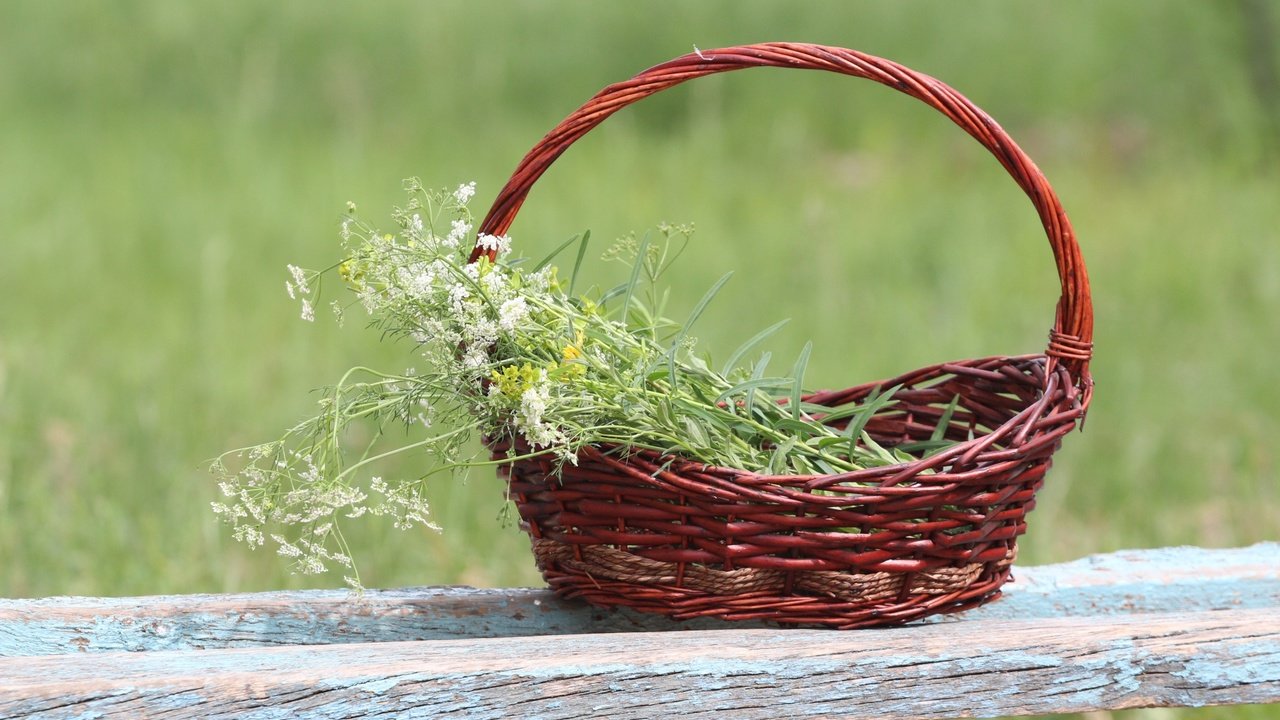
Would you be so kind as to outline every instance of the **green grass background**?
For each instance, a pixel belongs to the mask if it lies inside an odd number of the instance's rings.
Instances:
[[[1097,310],[1096,397],[1085,432],[1067,438],[1022,543],[1022,564],[1053,562],[1122,548],[1188,544],[1227,547],[1280,537],[1279,405],[1274,356],[1280,345],[1280,190],[1273,101],[1251,78],[1275,58],[1248,52],[1245,29],[1263,27],[1244,4],[1191,2],[767,3],[747,2],[275,3],[8,2],[0,11],[0,596],[156,594],[334,586],[340,578],[291,576],[280,558],[236,545],[208,510],[216,494],[203,462],[226,449],[268,439],[312,409],[310,393],[356,362],[398,370],[411,360],[406,346],[382,345],[357,322],[304,324],[283,292],[286,262],[321,268],[338,257],[337,224],[348,199],[381,221],[411,174],[437,187],[478,180],[478,214],[528,147],[600,86],[697,47],[781,39],[844,45],[889,57],[946,80],[994,115],[1041,165],[1065,201],[1090,266]],[[759,70],[699,80],[626,110],[577,145],[542,179],[512,231],[518,245],[535,256],[588,227],[600,241],[664,221],[697,223],[694,246],[671,279],[686,308],[726,269],[737,275],[696,329],[702,346],[723,357],[752,332],[784,316],[793,320],[770,348],[791,357],[812,337],[811,386],[849,386],[947,359],[1042,349],[1057,296],[1052,261],[1030,205],[982,148],[925,106],[873,84],[826,74]],[[442,535],[365,525],[349,531],[369,587],[453,583],[492,586],[538,584],[524,536],[496,524],[503,488],[480,473],[465,484],[440,481],[432,491]],[[595,260],[585,270],[603,282],[616,271]],[[412,457],[383,474],[416,473]]]

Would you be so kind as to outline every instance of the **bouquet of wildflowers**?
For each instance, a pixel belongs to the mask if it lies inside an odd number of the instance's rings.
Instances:
[[[249,546],[263,546],[268,539],[303,572],[319,572],[334,564],[352,569],[347,583],[360,586],[340,525],[366,514],[390,517],[398,528],[432,524],[423,492],[427,477],[549,453],[560,463],[576,463],[579,451],[589,445],[620,453],[638,447],[714,465],[774,474],[833,474],[915,459],[900,450],[881,447],[862,428],[879,401],[829,409],[802,400],[801,384],[810,348],[806,346],[788,373],[768,374],[769,354],[743,359],[782,322],[748,339],[719,369],[694,351],[690,328],[729,276],[719,279],[683,322],[666,318],[667,296],[657,281],[689,242],[689,227],[660,225],[655,233],[619,240],[604,256],[630,264],[629,281],[612,289],[577,291],[576,280],[589,235],[572,239],[540,263],[512,257],[508,237],[480,236],[475,244],[494,253],[470,262],[472,217],[467,208],[475,183],[451,191],[431,191],[410,179],[408,204],[394,210],[395,233],[384,233],[360,220],[351,204],[341,232],[347,258],[327,270],[313,273],[290,265],[289,294],[301,302],[303,320],[313,320],[324,278],[337,275],[351,296],[332,305],[339,319],[350,306],[359,304],[385,336],[413,343],[417,365],[397,374],[357,366],[324,392],[317,415],[288,430],[279,440],[226,454],[213,465],[224,498],[212,507]],[[407,450],[423,454],[422,476],[387,480],[372,473],[376,461]],[[426,437],[385,450],[376,441],[396,424],[426,427]],[[347,429],[355,422],[371,427],[374,443],[349,448]],[[481,435],[511,449],[504,459],[479,454],[473,440]],[[552,264],[558,254],[577,243],[577,260],[567,278]]]

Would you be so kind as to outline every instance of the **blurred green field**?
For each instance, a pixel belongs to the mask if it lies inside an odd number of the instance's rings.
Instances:
[[[779,39],[841,44],[892,58],[948,81],[996,117],[1049,175],[1071,214],[1091,269],[1097,310],[1096,397],[1085,432],[1068,438],[1031,521],[1019,561],[1033,565],[1123,548],[1184,544],[1230,546],[1280,538],[1280,389],[1273,359],[1280,348],[1280,141],[1262,67],[1277,57],[1249,50],[1247,4],[1183,2],[781,4],[748,2],[548,3],[6,3],[0,6],[0,592],[0,596],[152,594],[340,586],[340,577],[293,577],[280,558],[235,545],[208,509],[216,493],[203,463],[226,449],[268,439],[311,410],[311,392],[356,362],[398,370],[411,360],[406,346],[382,345],[358,324],[302,323],[283,291],[286,262],[321,268],[338,257],[337,223],[348,199],[371,218],[385,218],[407,175],[441,187],[478,180],[478,214],[531,143],[603,85],[697,47]],[[926,107],[872,84],[824,74],[757,70],[701,80],[628,109],[574,147],[539,184],[511,233],[534,256],[588,227],[602,241],[664,221],[697,223],[694,247],[671,277],[686,308],[727,268],[737,275],[696,328],[701,345],[722,357],[755,330],[785,316],[794,319],[769,349],[791,357],[809,337],[816,341],[808,378],[814,387],[850,386],[941,360],[1043,349],[1056,295],[1052,261],[1030,205],[981,147]],[[350,530],[367,586],[461,583],[490,586],[537,584],[525,537],[496,523],[503,490],[495,479],[478,475],[465,484],[438,483],[433,504],[444,533],[402,533],[374,524]],[[1248,711],[1203,710],[1178,717],[1248,716]],[[604,283],[613,271],[597,260],[586,270]],[[383,474],[416,473],[411,457]]]

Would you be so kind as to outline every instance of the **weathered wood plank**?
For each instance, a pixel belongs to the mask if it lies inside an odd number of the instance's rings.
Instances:
[[[310,717],[631,718],[662,716],[759,718],[792,717],[929,718],[1008,715],[1130,707],[1274,702],[1280,700],[1280,615],[1270,609],[964,622],[858,632],[747,630],[578,635],[144,653],[94,653],[0,660],[0,717],[137,717],[142,716],[279,718],[305,714]]]
[[[106,598],[54,598],[39,600],[0,600],[0,657],[45,655],[81,651],[133,651],[265,647],[286,644],[323,644],[662,630],[741,629],[749,626],[711,621],[673,623],[662,618],[630,612],[610,612],[559,599],[541,589],[410,588],[402,590],[370,591],[357,600],[344,591]],[[1219,550],[1187,548],[1130,551],[1090,557],[1058,565],[1018,568],[1002,599],[966,613],[938,618],[935,622],[968,622],[1008,618],[1042,618],[1242,608],[1280,608],[1280,543],[1263,543],[1246,548]]]

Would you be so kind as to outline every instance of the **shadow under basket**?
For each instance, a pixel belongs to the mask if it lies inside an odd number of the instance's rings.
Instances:
[[[709,617],[847,629],[899,623],[976,606],[997,596],[1016,556],[1016,546],[1056,449],[1083,418],[1091,397],[1090,359],[1093,320],[1087,273],[1065,212],[1038,168],[990,117],[943,83],[886,60],[845,49],[789,43],[770,43],[699,52],[665,63],[603,90],[540,141],[519,165],[478,230],[483,234],[504,235],[534,182],[566,148],[618,109],[660,90],[702,75],[759,66],[819,69],[870,79],[916,97],[947,116],[992,152],[1035,204],[1053,249],[1062,289],[1047,350],[1043,354],[990,357],[935,365],[883,381],[805,396],[807,402],[832,408],[863,402],[883,391],[897,388],[866,422],[865,431],[880,445],[902,449],[916,460],[836,475],[765,475],[622,447],[588,447],[573,465],[544,454],[501,466],[544,578],[558,594],[605,607],[626,607],[681,619]],[[932,440],[940,428],[951,444],[930,453],[912,448]],[[493,445],[494,458],[507,457],[507,446]],[[471,259],[493,253],[478,246]]]

